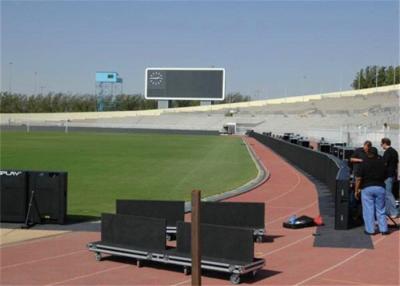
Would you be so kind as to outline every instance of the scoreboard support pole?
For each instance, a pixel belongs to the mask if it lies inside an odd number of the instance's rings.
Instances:
[[[200,105],[203,106],[208,106],[212,105],[212,101],[200,101]]]
[[[158,100],[157,105],[159,110],[160,109],[168,109],[170,106],[170,101],[168,100]]]

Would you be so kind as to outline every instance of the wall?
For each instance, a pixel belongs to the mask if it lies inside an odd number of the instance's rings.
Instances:
[[[334,156],[297,145],[283,140],[268,136],[255,132],[250,132],[249,136],[253,137],[263,144],[307,173],[311,175],[326,185],[329,189],[335,202],[335,229],[349,229],[352,225],[349,215],[349,187],[350,173],[349,169],[345,163]]]

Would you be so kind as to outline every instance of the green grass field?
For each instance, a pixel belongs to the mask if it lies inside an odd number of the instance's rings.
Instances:
[[[203,197],[227,191],[246,183],[257,175],[257,170],[245,146],[239,137],[175,135],[135,134],[113,133],[90,133],[72,132],[68,134],[56,132],[1,132],[1,168],[7,169],[54,170],[67,171],[69,176],[68,197],[68,211],[69,215],[98,216],[102,212],[115,212],[115,199],[146,199],[189,200],[191,189],[201,189]]]

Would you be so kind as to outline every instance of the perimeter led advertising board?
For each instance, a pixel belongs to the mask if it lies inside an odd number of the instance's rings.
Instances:
[[[223,100],[225,96],[225,70],[222,68],[147,68],[145,72],[145,99],[166,100],[191,100],[214,101]]]

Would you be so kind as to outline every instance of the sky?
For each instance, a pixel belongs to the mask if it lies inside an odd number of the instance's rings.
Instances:
[[[350,85],[357,71],[368,65],[399,65],[399,1],[321,1],[194,1],[188,2],[176,1],[1,1],[1,90],[31,94],[45,92],[95,93],[95,71],[117,71],[124,81],[123,87],[124,93],[144,93],[144,72],[146,67],[221,67],[226,69],[226,91],[251,95],[255,99],[271,98],[351,89]]]

